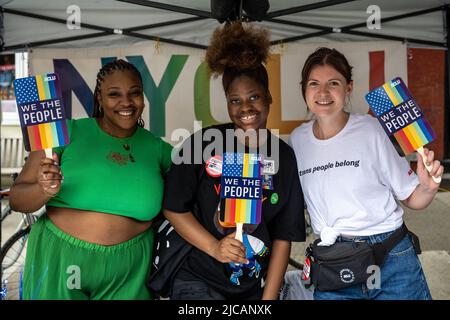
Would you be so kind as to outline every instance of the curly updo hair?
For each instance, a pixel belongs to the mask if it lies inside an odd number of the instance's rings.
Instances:
[[[213,76],[217,77],[222,74],[222,82],[225,93],[229,86],[234,79],[244,75],[249,77],[255,80],[263,86],[266,91],[268,91],[268,76],[267,71],[263,64],[267,61],[270,49],[270,38],[269,31],[265,29],[252,24],[247,24],[240,22],[231,22],[217,28],[214,32],[207,50],[205,59]]]

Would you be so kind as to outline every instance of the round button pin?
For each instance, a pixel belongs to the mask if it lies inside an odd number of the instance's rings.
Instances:
[[[272,204],[276,204],[278,202],[279,198],[277,193],[273,193],[270,199],[270,200]]]
[[[222,173],[222,156],[218,155],[216,155],[208,159],[205,165],[206,169],[207,174],[213,177],[220,177]]]

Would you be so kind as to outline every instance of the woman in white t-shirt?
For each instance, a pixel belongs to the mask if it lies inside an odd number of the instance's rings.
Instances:
[[[308,122],[295,129],[290,136],[289,141],[296,154],[300,178],[313,229],[321,238],[321,245],[332,245],[336,242],[349,241],[365,241],[371,244],[382,242],[403,225],[403,210],[397,200],[412,209],[422,209],[430,204],[440,186],[431,177],[442,177],[443,168],[439,161],[434,160],[434,152],[425,149],[426,161],[433,166],[429,174],[418,154],[417,174],[411,170],[405,158],[400,157],[376,118],[369,115],[350,114],[344,110],[352,90],[352,69],[344,55],[334,49],[320,48],[309,56],[303,68],[301,84],[303,96],[310,112],[314,113],[314,120]],[[408,233],[388,254],[380,271],[381,283],[374,288],[364,283],[333,291],[325,291],[315,290],[315,299],[432,299],[418,258],[413,246],[411,237]]]

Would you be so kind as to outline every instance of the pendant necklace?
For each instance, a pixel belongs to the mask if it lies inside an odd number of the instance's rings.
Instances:
[[[128,156],[131,162],[135,162],[134,156],[132,155],[130,145],[126,142],[122,145],[124,149],[124,150],[128,152],[129,153]]]
[[[130,136],[125,138],[120,138],[116,137],[106,128],[104,124],[103,119],[99,120],[99,125],[102,130],[109,135],[119,140],[120,144],[121,144],[123,149],[128,153],[128,157],[124,157],[119,154],[114,154],[116,155],[112,157],[115,158],[122,158],[120,159],[116,159],[116,161],[118,161],[123,164],[125,164],[127,160],[125,159],[129,159],[132,163],[136,162],[131,150],[131,148],[129,142],[131,139],[133,135]]]

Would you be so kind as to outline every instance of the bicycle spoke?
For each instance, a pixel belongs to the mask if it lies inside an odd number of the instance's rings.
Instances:
[[[29,229],[25,230],[22,230],[12,236],[2,248],[1,267],[1,279],[2,299],[11,299],[15,300],[20,299],[22,282],[22,277],[26,255],[27,243]]]

